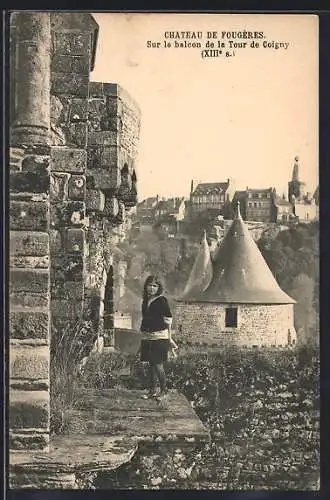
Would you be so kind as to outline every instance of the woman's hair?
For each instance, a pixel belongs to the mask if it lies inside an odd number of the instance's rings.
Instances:
[[[157,283],[158,285],[157,295],[161,295],[163,293],[164,289],[162,282],[158,276],[156,275],[149,275],[146,279],[144,284],[143,291],[143,298],[146,299],[147,297],[147,286],[152,283]]]

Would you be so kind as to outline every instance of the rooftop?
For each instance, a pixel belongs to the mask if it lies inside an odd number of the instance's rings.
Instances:
[[[296,302],[280,288],[248,229],[241,216],[238,203],[237,213],[215,256],[213,263],[213,277],[208,287],[203,291],[187,293],[182,300],[203,302],[232,303],[285,304]]]
[[[228,190],[229,183],[227,180],[226,182],[212,183],[201,183],[197,185],[193,193],[193,195],[197,195],[219,193],[226,192],[227,188]]]

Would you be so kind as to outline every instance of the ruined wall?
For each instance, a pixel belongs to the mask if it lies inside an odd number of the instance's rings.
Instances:
[[[120,289],[122,272],[120,260],[114,255],[116,246],[124,237],[129,221],[129,213],[137,201],[137,175],[136,168],[140,127],[140,110],[130,96],[117,84],[97,82],[91,82],[88,108],[89,126],[87,152],[87,214],[89,221],[89,227],[87,233],[87,244],[89,248],[89,255],[86,262],[85,297],[85,313],[94,317],[100,335],[105,334],[105,346],[113,343],[114,313],[116,296],[123,292]],[[115,286],[115,293],[109,297],[106,293],[108,280],[113,279]],[[109,308],[109,301],[113,302]]]
[[[50,229],[51,275],[51,308],[53,325],[59,328],[65,323],[82,317],[84,302],[84,275],[88,250],[86,243],[86,233],[88,226],[88,220],[86,216],[86,185],[88,114],[89,78],[94,56],[95,35],[97,25],[91,16],[85,14],[85,19],[65,14],[52,14],[52,40],[51,79],[51,130],[53,146],[51,150]]]
[[[178,340],[193,342],[203,342],[211,344],[217,343],[222,346],[249,346],[284,346],[288,344],[288,329],[291,333],[291,341],[296,342],[296,334],[294,326],[293,304],[279,305],[230,304],[230,307],[238,307],[238,328],[225,327],[225,313],[226,305],[222,304],[200,303],[188,303],[178,302],[175,309],[175,322],[178,333]]]
[[[11,68],[10,202],[9,215],[10,243],[9,312],[10,332],[10,407],[9,411],[10,445],[12,449],[35,448],[47,449],[49,438],[49,400],[50,346],[52,334],[67,322],[93,318],[96,329],[103,331],[102,315],[108,274],[114,264],[112,253],[114,247],[125,235],[130,209],[137,203],[136,164],[140,125],[140,111],[128,94],[117,84],[90,83],[90,73],[94,66],[98,26],[89,13],[50,13],[16,12],[11,15]],[[115,285],[113,279],[108,288],[109,303]],[[113,328],[113,316],[109,324]]]

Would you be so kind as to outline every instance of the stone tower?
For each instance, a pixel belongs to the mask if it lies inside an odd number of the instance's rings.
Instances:
[[[212,278],[209,285],[203,289],[196,279],[196,286],[191,285],[187,287],[182,297],[177,301],[176,310],[176,323],[183,339],[187,341],[230,346],[234,345],[242,347],[263,346],[285,346],[296,341],[296,334],[294,326],[294,300],[281,290],[259,250],[241,216],[238,203],[236,215],[212,263]],[[201,259],[199,254],[196,259]],[[203,244],[200,252],[203,252]]]

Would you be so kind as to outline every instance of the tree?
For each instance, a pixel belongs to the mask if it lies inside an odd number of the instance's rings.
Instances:
[[[314,305],[314,280],[305,274],[302,273],[294,278],[291,287],[288,291],[292,298],[298,301],[295,307],[295,325],[297,332],[299,342],[304,343],[318,344],[318,337],[319,333],[318,322],[318,315]]]

